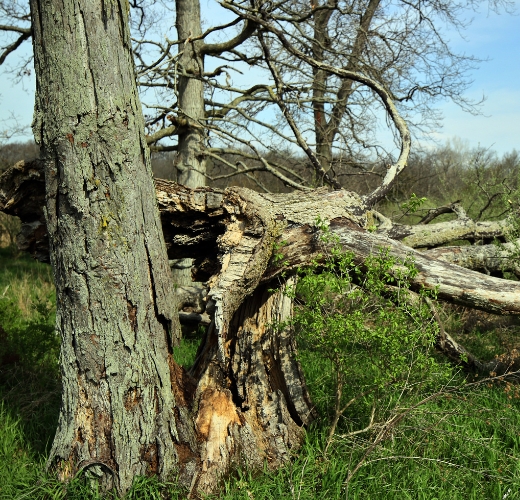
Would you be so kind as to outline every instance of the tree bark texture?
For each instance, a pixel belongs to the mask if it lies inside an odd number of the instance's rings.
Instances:
[[[113,0],[32,0],[31,5],[37,90],[33,129],[37,142],[41,145],[46,184],[45,216],[57,296],[57,331],[62,337],[61,361],[63,392],[58,428],[49,459],[49,466],[57,469],[61,478],[67,479],[82,471],[106,487],[126,491],[136,475],[155,473],[165,477],[173,473],[179,462],[179,432],[174,410],[176,402],[172,388],[175,384],[170,356],[177,333],[175,299],[156,202],[141,107],[137,94],[129,31],[127,26],[128,2]]]
[[[389,228],[379,231],[392,239],[398,240],[410,247],[415,248],[431,248],[438,247],[459,240],[467,240],[473,242],[489,242],[496,238],[503,238],[510,226],[505,220],[501,221],[480,221],[476,222],[471,219],[467,218],[432,224],[403,225],[395,224]]]

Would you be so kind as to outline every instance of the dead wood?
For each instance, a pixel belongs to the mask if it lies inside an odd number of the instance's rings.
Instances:
[[[226,323],[244,298],[253,292],[257,285],[274,279],[284,270],[306,265],[326,250],[316,226],[317,217],[330,223],[330,230],[337,235],[345,250],[352,252],[360,263],[370,254],[386,247],[397,258],[413,257],[419,272],[413,286],[436,290],[440,299],[498,314],[520,314],[520,284],[471,271],[440,259],[457,261],[453,255],[480,254],[480,263],[491,256],[484,253],[484,247],[462,247],[458,249],[419,252],[409,247],[411,233],[406,237],[400,231],[398,241],[391,238],[392,231],[372,233],[364,229],[367,225],[367,214],[362,211],[363,202],[357,194],[343,190],[333,191],[319,190],[307,193],[277,194],[261,194],[242,188],[216,189],[208,188],[190,189],[172,182],[157,179],[156,191],[167,248],[170,259],[189,257],[196,258],[194,280],[208,282],[212,299],[220,304],[221,321]],[[48,256],[43,213],[43,175],[37,160],[29,163],[20,162],[0,176],[0,211],[21,217],[23,229],[19,242],[20,246],[41,260]],[[418,242],[420,230],[427,229],[442,233],[445,226],[451,224],[460,238],[458,229],[468,221],[459,220],[447,223],[413,226],[413,236]],[[487,236],[495,235],[500,223],[471,223],[463,229],[468,233],[488,227]],[[271,259],[274,242],[286,242],[281,249],[288,266],[275,265]],[[503,263],[504,255],[493,256]],[[468,263],[470,258],[466,257],[461,263]],[[484,264],[471,265],[478,269]]]
[[[413,283],[416,289],[423,287],[436,291],[440,299],[498,314],[520,314],[520,284],[471,271],[456,264],[488,272],[502,269],[512,248],[491,245],[441,248],[419,252],[389,237],[390,231],[373,233],[365,230],[367,223],[366,216],[360,209],[362,202],[356,194],[341,190],[330,192],[324,190],[301,194],[260,194],[244,189],[223,190],[204,188],[192,190],[172,182],[156,180],[156,191],[168,252],[171,259],[195,257],[194,279],[208,283],[209,290],[190,287],[179,289],[182,311],[180,315],[183,323],[209,322],[214,317],[212,348],[218,349],[218,359],[222,362],[230,356],[225,345],[234,316],[246,297],[251,296],[258,287],[280,277],[281,273],[308,264],[328,251],[331,243],[324,243],[316,226],[317,216],[329,223],[330,231],[336,235],[345,250],[352,252],[360,265],[371,254],[385,248],[398,259],[413,258],[419,272]],[[0,210],[21,217],[23,230],[19,240],[20,245],[40,259],[48,257],[43,210],[43,179],[38,162],[20,162],[0,178]],[[517,357],[505,355],[487,364],[479,361],[444,332],[439,339],[439,348],[455,362],[466,359],[466,368],[482,372],[503,372],[517,366]],[[468,233],[475,230],[474,223],[465,219],[454,220],[456,231],[463,225]],[[450,223],[419,225],[413,237],[426,227],[429,231],[436,226],[441,230]],[[283,259],[271,259],[272,251],[275,244],[283,255]]]

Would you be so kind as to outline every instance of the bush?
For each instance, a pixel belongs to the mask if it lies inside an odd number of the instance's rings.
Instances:
[[[415,293],[410,291],[410,282],[418,274],[412,260],[399,261],[382,249],[360,265],[354,261],[353,253],[344,252],[320,221],[318,221],[324,243],[333,248],[310,267],[298,271],[297,284],[287,291],[298,303],[292,321],[300,351],[309,353],[315,360],[315,366],[326,363],[331,369],[322,368],[324,373],[329,373],[329,380],[321,384],[322,397],[324,387],[329,387],[329,397],[322,410],[330,416],[330,428],[327,447],[330,445],[340,419],[351,405],[371,414],[367,428],[390,416],[399,400],[399,394],[408,393],[423,394],[438,387],[452,373],[449,368],[438,363],[432,353],[438,332],[438,326],[433,319],[428,299],[435,294],[425,291]]]

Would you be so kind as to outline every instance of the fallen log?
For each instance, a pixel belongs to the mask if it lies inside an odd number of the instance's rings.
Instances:
[[[328,192],[322,189],[307,193],[277,194],[261,194],[242,188],[217,189],[207,188],[190,189],[172,182],[156,179],[156,192],[169,258],[174,259],[189,257],[195,258],[194,280],[208,282],[211,294],[214,299],[226,295],[221,308],[230,310],[224,315],[228,322],[230,315],[247,295],[251,294],[258,284],[268,282],[279,276],[282,271],[306,265],[326,250],[316,225],[317,218],[329,224],[331,233],[336,234],[345,250],[353,253],[360,264],[369,254],[386,247],[393,256],[403,259],[412,256],[419,271],[413,286],[436,290],[440,299],[498,314],[520,314],[520,283],[487,276],[432,257],[432,249],[427,255],[390,238],[387,234],[367,231],[367,214],[362,211],[362,200],[357,194],[342,190]],[[0,211],[20,217],[23,227],[19,245],[41,260],[48,258],[43,210],[44,196],[43,174],[38,161],[20,162],[0,176]],[[271,257],[273,245],[286,242],[281,250],[285,267],[275,263]],[[437,250],[437,257],[442,257],[443,250]],[[469,252],[463,248],[456,253]],[[437,224],[420,226],[431,228]]]
[[[292,301],[283,291],[286,284],[283,274],[322,258],[334,243],[324,241],[317,223],[328,224],[330,232],[361,266],[368,256],[383,249],[399,259],[413,259],[419,272],[412,282],[414,289],[425,287],[435,291],[442,299],[500,314],[520,314],[520,283],[498,279],[431,258],[384,235],[367,231],[367,217],[362,199],[356,194],[343,190],[285,194],[261,194],[243,188],[216,189],[206,188],[190,189],[172,182],[156,180],[156,193],[169,259],[195,258],[193,281],[206,282],[208,289],[206,311],[211,311],[212,319],[199,348],[195,362],[189,373],[179,370],[177,375],[190,390],[175,396],[196,406],[196,428],[205,441],[199,457],[205,473],[193,479],[201,491],[209,491],[229,464],[239,460],[244,445],[250,449],[249,456],[258,457],[258,463],[248,463],[251,468],[261,467],[266,459],[273,468],[283,463],[301,442],[304,427],[312,420],[314,410],[295,354],[296,346],[290,330],[276,331],[268,325],[282,324],[292,315]],[[45,233],[43,176],[37,162],[17,164],[0,178],[0,211],[19,216],[26,229],[21,241],[36,257],[45,258],[48,254]],[[196,450],[197,444],[188,430],[179,427],[180,440]],[[117,220],[98,221],[106,231],[100,231],[101,241],[112,229],[117,230]],[[212,427],[211,408],[218,405],[222,410],[221,419]],[[187,461],[185,476],[190,477],[190,467],[197,467],[194,461]],[[274,280],[280,283],[279,290],[271,292]],[[202,316],[199,305],[195,305],[193,313]],[[99,189],[94,185],[87,183],[88,189]]]

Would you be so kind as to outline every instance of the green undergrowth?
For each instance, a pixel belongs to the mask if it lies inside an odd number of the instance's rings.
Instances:
[[[38,263],[8,248],[0,248],[0,456],[0,499],[32,498],[29,492],[41,477],[45,459],[56,428],[60,397],[58,357],[60,344],[54,332],[55,310],[55,297],[50,266]]]
[[[371,405],[362,403],[343,417],[332,445],[325,451],[328,431],[326,423],[330,415],[330,405],[333,398],[332,384],[323,375],[324,367],[311,351],[302,355],[302,363],[319,416],[308,432],[303,447],[295,456],[295,460],[286,467],[257,475],[242,473],[225,483],[225,494],[219,497],[226,500],[275,499],[425,499],[487,499],[520,498],[520,401],[518,391],[512,386],[500,381],[489,381],[474,385],[474,380],[468,381],[461,375],[456,375],[438,396],[412,411],[377,445],[373,446],[383,426],[377,426],[369,431],[352,435],[353,431],[366,428],[370,422]],[[381,410],[392,407],[403,413],[419,401],[417,396],[409,397],[405,393],[399,401],[397,396]],[[347,484],[348,475],[361,463],[360,467]]]
[[[302,448],[294,452],[293,460],[285,466],[253,473],[239,468],[222,483],[220,494],[209,498],[229,500],[294,499],[344,499],[505,500],[520,499],[520,389],[504,380],[481,380],[454,372],[447,380],[445,367],[438,361],[439,375],[435,384],[435,374],[419,391],[400,383],[398,391],[391,383],[381,388],[375,399],[372,394],[359,398],[342,414],[330,446],[326,449],[335,396],[336,382],[331,361],[326,359],[314,348],[301,345],[300,360],[316,409],[316,418],[308,430]],[[44,473],[45,463],[56,427],[60,399],[59,390],[58,343],[53,330],[55,300],[50,267],[0,249],[0,375],[0,500],[113,499],[117,497],[96,492],[80,477],[65,485]],[[163,484],[152,478],[138,478],[125,499],[138,500],[182,499],[186,496],[173,484]],[[372,369],[358,356],[349,367],[343,399],[354,398]],[[488,338],[484,353],[503,346],[505,331],[509,340],[515,335],[510,325],[485,332],[481,324],[462,336]],[[178,362],[187,367],[193,363],[199,337],[195,335],[185,337],[174,353]]]

